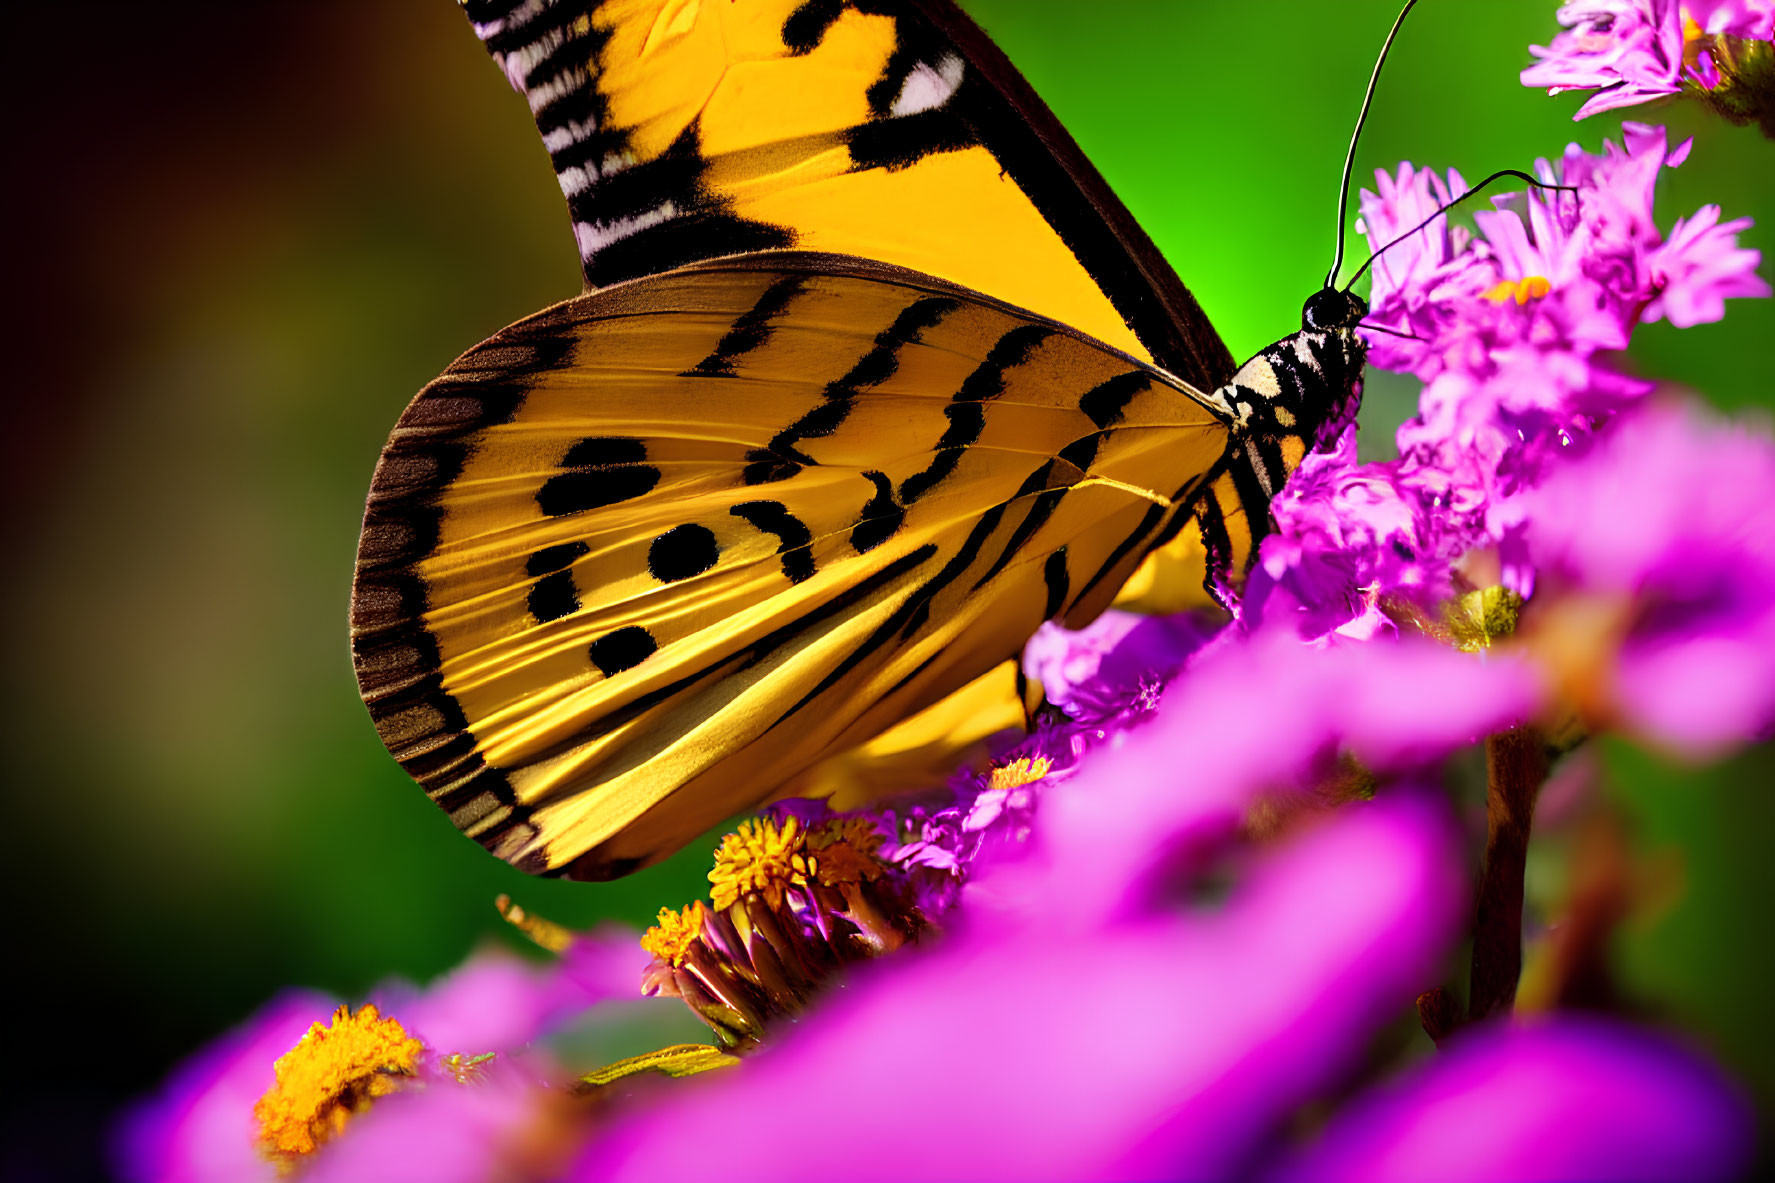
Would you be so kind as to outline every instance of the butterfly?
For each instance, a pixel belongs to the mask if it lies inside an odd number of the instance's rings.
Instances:
[[[1237,368],[1195,300],[1034,91],[979,28],[947,0],[461,0],[475,32],[532,112],[567,202],[586,290],[511,326],[464,354],[411,401],[382,452],[368,497],[352,599],[352,644],[359,687],[385,745],[461,829],[500,857],[535,873],[604,880],[633,871],[859,748],[914,744],[962,719],[985,728],[1020,698],[1015,656],[1044,620],[1080,628],[1112,604],[1174,610],[1186,571],[1226,598],[1269,527],[1269,501],[1308,450],[1355,413],[1363,361],[1360,300],[1328,288],[1308,302],[1303,327]]]

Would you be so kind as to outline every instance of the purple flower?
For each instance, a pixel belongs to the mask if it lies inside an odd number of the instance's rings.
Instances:
[[[1236,825],[1258,792],[1312,781],[1344,750],[1377,772],[1410,773],[1474,739],[1532,716],[1540,702],[1539,680],[1527,664],[1505,659],[1481,661],[1420,640],[1304,647],[1291,635],[1274,630],[1249,638],[1234,637],[1204,652],[1168,692],[1150,725],[1130,733],[1122,745],[1098,754],[1075,777],[1043,794],[1038,858],[1005,867],[1003,871],[1065,885],[1046,906],[1048,924],[1061,914],[1085,919],[1116,914],[1179,848],[1199,835],[1218,835]]]
[[[1775,445],[1766,434],[1710,420],[1691,410],[1658,408],[1621,421],[1589,454],[1563,468],[1522,501],[1519,546],[1543,579],[1536,601],[1545,603],[1533,642],[1572,698],[1602,722],[1615,719],[1664,743],[1701,755],[1764,733],[1775,718],[1775,678],[1770,678],[1770,653],[1775,651]]]
[[[1446,862],[1448,834],[1440,814],[1415,799],[1366,809],[1293,845],[1263,867],[1216,913],[1161,910],[1103,928],[1045,930],[1038,919],[1026,928],[1002,924],[921,956],[881,963],[786,1041],[729,1078],[718,1078],[626,1120],[587,1151],[573,1179],[691,1178],[707,1167],[706,1147],[680,1133],[693,1129],[770,1130],[810,1098],[846,1089],[844,1151],[839,1155],[792,1151],[772,1137],[723,1140],[721,1172],[731,1179],[1106,1178],[1225,1174],[1250,1159],[1289,1111],[1349,1065],[1375,1024],[1409,1000],[1437,958],[1458,913],[1462,884]],[[1066,890],[1056,878],[1045,895]]]
[[[1737,234],[1752,224],[1747,217],[1721,223],[1718,206],[1705,206],[1691,218],[1677,220],[1666,243],[1653,252],[1649,262],[1659,293],[1647,307],[1644,318],[1649,322],[1666,318],[1679,329],[1722,319],[1725,298],[1770,295],[1769,285],[1755,273],[1761,253],[1737,246]]]
[[[1338,1117],[1317,1146],[1279,1176],[1290,1181],[1360,1180],[1369,1183],[1433,1179],[1449,1181],[1556,1179],[1641,1180],[1727,1179],[1741,1177],[1751,1163],[1754,1119],[1747,1101],[1708,1064],[1657,1037],[1609,1022],[1566,1017],[1522,1029],[1504,1026],[1477,1031],[1395,1086],[1364,1099]]]
[[[1688,143],[1669,149],[1663,129],[1630,123],[1599,155],[1570,148],[1557,164],[1538,162],[1540,176],[1577,192],[1531,192],[1500,197],[1475,217],[1479,236],[1457,234],[1441,220],[1382,254],[1375,263],[1370,321],[1418,338],[1372,337],[1371,363],[1411,371],[1426,382],[1417,415],[1399,428],[1397,461],[1360,465],[1348,435],[1330,453],[1309,456],[1273,505],[1278,530],[1265,541],[1241,611],[1247,628],[1285,618],[1305,637],[1386,634],[1404,603],[1421,616],[1467,586],[1506,583],[1524,595],[1533,589],[1533,571],[1519,566],[1485,574],[1462,571],[1469,557],[1497,550],[1523,513],[1516,503],[1570,452],[1652,388],[1608,365],[1606,354],[1626,346],[1638,324],[1666,317],[1681,327],[1720,317],[1728,297],[1766,295],[1769,287],[1754,273],[1760,254],[1737,246],[1746,219],[1720,223],[1718,208],[1706,207],[1662,236],[1652,213],[1657,176],[1687,158]],[[1363,226],[1375,250],[1420,220],[1462,182],[1405,166],[1362,195]]]
[[[241,1183],[277,1179],[277,1170],[255,1152],[254,1104],[273,1082],[275,1060],[293,1047],[314,1022],[324,1021],[337,1005],[333,999],[309,992],[292,992],[273,999],[243,1025],[221,1037],[177,1068],[156,1095],[136,1105],[120,1122],[113,1148],[114,1165],[120,1178],[148,1183]]]
[[[129,1180],[231,1183],[277,1177],[277,1170],[257,1153],[254,1104],[276,1082],[274,1065],[315,1023],[326,1024],[337,1003],[319,994],[302,993],[283,996],[177,1069],[155,1096],[137,1105],[121,1122],[114,1152],[118,1174]],[[397,982],[375,992],[383,1010],[425,1043],[428,1092],[440,1088],[455,1069],[444,1057],[516,1053],[560,1022],[609,997],[635,997],[639,971],[632,932],[580,938],[557,967],[530,966],[504,954],[480,954],[423,991]],[[405,1097],[384,1097],[377,1107],[405,1101]]]
[[[1547,88],[1552,95],[1573,89],[1597,91],[1578,111],[1576,119],[1685,92],[1709,96],[1735,90],[1747,43],[1768,42],[1775,37],[1775,2],[1768,0],[1594,0],[1583,0],[1560,7],[1556,18],[1565,28],[1548,47],[1530,46],[1530,52],[1540,61],[1521,72],[1523,85]],[[1744,100],[1735,95],[1719,106],[1742,123],[1759,112],[1742,108]],[[1759,96],[1751,95],[1751,105],[1760,105]]]
[[[300,1175],[306,1183],[409,1179],[435,1183],[478,1183],[491,1179],[540,1176],[552,1164],[558,1166],[570,1154],[576,1135],[569,1124],[571,1102],[559,1079],[550,1082],[528,1065],[494,1061],[460,1086],[440,1085],[383,1099],[354,1123],[350,1131],[307,1164]]]
[[[1041,684],[1047,701],[1078,717],[1095,712],[1137,690],[1143,680],[1169,678],[1218,628],[1217,624],[1194,616],[1149,617],[1109,609],[1083,630],[1071,631],[1051,622],[1040,627],[1023,648],[1022,665],[1027,676]]]
[[[1681,92],[1684,75],[1684,29],[1677,0],[1584,0],[1561,7],[1556,17],[1566,30],[1555,37],[1551,46],[1529,48],[1539,63],[1522,71],[1523,85],[1548,88],[1553,95],[1569,89],[1601,89],[1578,110],[1577,119]]]

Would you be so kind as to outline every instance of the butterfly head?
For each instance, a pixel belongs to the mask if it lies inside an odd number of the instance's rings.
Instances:
[[[1302,449],[1321,449],[1337,439],[1358,411],[1367,344],[1355,330],[1369,309],[1360,297],[1329,287],[1309,298],[1303,309],[1301,330],[1267,348],[1247,362],[1215,396],[1242,432],[1270,440],[1298,439]],[[1297,455],[1284,466],[1291,471]]]
[[[1369,311],[1367,303],[1352,293],[1327,286],[1313,295],[1304,304],[1302,314],[1302,328],[1306,331],[1331,332],[1352,332]]]

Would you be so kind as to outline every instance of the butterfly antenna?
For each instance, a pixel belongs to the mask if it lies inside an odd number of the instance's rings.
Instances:
[[[1334,286],[1344,258],[1346,213],[1353,167],[1358,141],[1372,102],[1380,74],[1388,53],[1406,17],[1419,0],[1407,0],[1395,21],[1384,43],[1373,69],[1356,124],[1351,137],[1343,168],[1337,216],[1336,247],[1333,261],[1324,286],[1329,289]]]
[[[1506,169],[1494,172],[1456,197],[1440,206],[1410,230],[1392,239],[1377,250],[1359,267],[1343,290],[1347,293],[1376,260],[1388,250],[1411,237],[1456,206],[1477,195],[1491,184],[1506,177],[1520,179],[1533,187],[1545,190],[1578,193],[1577,187],[1550,184],[1518,170]]]

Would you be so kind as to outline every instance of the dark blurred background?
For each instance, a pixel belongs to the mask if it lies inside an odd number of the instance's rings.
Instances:
[[[611,916],[635,925],[702,892],[705,848],[612,886],[530,881],[463,840],[384,753],[356,696],[345,641],[346,600],[363,497],[383,438],[410,395],[468,345],[579,286],[563,205],[524,105],[489,62],[451,0],[345,0],[269,5],[192,0],[183,4],[33,4],[11,11],[7,208],[11,354],[0,472],[5,500],[7,875],[12,978],[23,989],[9,1022],[0,1169],[7,1178],[100,1178],[109,1113],[286,983],[357,996],[391,974],[423,982],[504,933],[490,902],[499,891],[575,926]],[[1030,78],[1168,255],[1240,358],[1293,329],[1328,260],[1340,154],[1395,0],[1272,0],[1268,3],[982,0],[967,4]],[[1772,763],[1766,750],[1703,772],[1615,743],[1594,778],[1646,859],[1668,868],[1669,886],[1616,936],[1620,973],[1643,1009],[1687,1026],[1770,1097],[1767,925]],[[1552,0],[1425,3],[1401,38],[1369,126],[1357,178],[1405,159],[1478,175],[1618,132],[1618,118],[1570,123],[1578,101],[1524,90],[1515,74],[1554,32]],[[1737,301],[1722,325],[1644,330],[1630,364],[1729,409],[1770,406],[1771,303]],[[1665,182],[1662,223],[1710,201],[1759,220],[1744,241],[1769,252],[1775,223],[1775,144],[1682,107],[1638,114],[1698,137],[1692,160]],[[1385,375],[1372,381],[1363,443],[1381,456],[1416,387]],[[1557,829],[1530,889],[1553,907],[1564,882]]]

